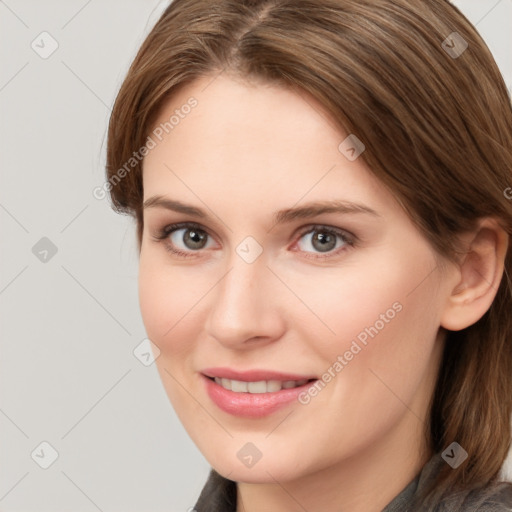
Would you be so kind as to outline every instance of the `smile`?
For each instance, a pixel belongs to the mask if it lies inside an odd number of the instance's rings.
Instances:
[[[244,381],[215,377],[214,381],[225,389],[238,393],[268,393],[280,391],[282,389],[292,389],[303,385],[307,383],[309,379],[283,381],[275,380],[246,382]]]
[[[298,403],[298,396],[319,379],[281,380],[274,379],[268,380],[241,381],[236,379],[230,379],[223,377],[213,377],[202,374],[202,379],[204,383],[206,393],[212,402],[221,410],[233,416],[249,418],[261,418],[276,412],[281,409]]]

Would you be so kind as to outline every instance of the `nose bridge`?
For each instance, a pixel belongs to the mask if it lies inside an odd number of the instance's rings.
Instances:
[[[255,337],[273,337],[279,328],[276,308],[271,307],[271,298],[272,294],[268,288],[271,284],[271,274],[267,268],[264,258],[260,257],[251,262],[247,261],[234,250],[228,264],[228,271],[218,284],[212,298],[210,310],[206,324],[206,330],[221,343],[234,345]]]
[[[248,264],[235,255],[230,262],[229,271],[219,286],[219,300],[227,300],[227,302],[243,303],[245,298],[250,294],[252,290],[256,288],[255,284],[259,279],[261,288],[261,284],[262,264]],[[254,295],[251,300],[254,300]]]
[[[218,312],[225,318],[231,318],[234,326],[246,316],[249,316],[247,308],[251,309],[253,315],[258,314],[261,301],[260,295],[265,293],[265,279],[263,274],[268,271],[262,259],[249,264],[243,260],[236,254],[230,259],[229,272],[219,284],[216,303]]]

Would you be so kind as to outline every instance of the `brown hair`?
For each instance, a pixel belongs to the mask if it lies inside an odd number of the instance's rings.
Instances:
[[[451,260],[460,249],[455,244],[456,234],[475,228],[477,220],[488,215],[497,218],[508,234],[512,236],[512,203],[504,191],[512,185],[512,107],[505,84],[492,55],[478,33],[458,9],[445,0],[185,0],[173,0],[142,45],[117,96],[108,131],[107,176],[114,210],[135,216],[140,250],[143,228],[142,204],[143,200],[142,162],[114,184],[115,174],[145,142],[158,113],[171,95],[197,78],[222,72],[308,92],[324,107],[343,131],[355,134],[367,147],[361,157],[384,186],[388,187],[436,251]],[[496,481],[511,442],[512,382],[512,296],[509,275],[512,266],[510,245],[505,260],[505,273],[492,306],[478,322],[462,331],[448,332],[425,435],[428,450],[439,453],[456,440],[470,455],[456,470],[445,464],[427,497],[431,498],[459,489],[476,489]],[[449,54],[454,38],[460,36],[469,46],[460,56]]]

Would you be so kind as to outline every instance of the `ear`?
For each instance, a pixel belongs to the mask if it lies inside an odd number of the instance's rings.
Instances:
[[[477,229],[460,237],[467,250],[462,256],[458,265],[459,278],[456,286],[452,289],[441,317],[441,326],[448,330],[458,331],[476,323],[489,309],[497,293],[504,271],[504,263],[509,241],[509,236],[495,218],[486,217],[480,220]]]

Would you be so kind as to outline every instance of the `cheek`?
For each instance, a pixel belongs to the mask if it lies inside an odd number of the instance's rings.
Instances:
[[[186,316],[188,311],[197,300],[198,288],[190,285],[181,271],[162,264],[154,255],[141,255],[139,267],[138,287],[139,291],[139,303],[143,321],[148,337],[157,344],[163,353],[171,349],[180,350],[179,339],[176,335],[186,324]]]
[[[172,295],[166,294],[167,285],[167,281],[166,277],[152,268],[147,258],[141,257],[139,267],[139,303],[143,321],[148,337],[153,341],[161,348],[160,342],[166,330],[170,327],[168,323],[168,315],[163,315],[164,311],[175,311],[174,305],[172,302]]]
[[[400,331],[413,332],[424,325],[422,320],[434,321],[436,295],[433,283],[434,276],[425,279],[435,266],[430,251],[419,251],[412,257],[401,257],[392,251],[381,251],[379,255],[370,254],[357,260],[354,264],[349,264],[324,272],[319,272],[306,278],[298,273],[294,275],[287,275],[287,282],[292,283],[295,292],[309,308],[312,313],[306,313],[310,321],[304,322],[304,312],[302,304],[293,309],[302,313],[302,322],[297,318],[295,325],[300,326],[306,339],[315,339],[316,350],[320,353],[332,355],[349,349],[352,341],[356,339],[362,347],[369,346],[371,340],[383,337],[382,335],[393,330],[395,335]]]
[[[201,291],[183,276],[183,272],[156,261],[159,258],[141,256],[139,267],[139,303],[143,321],[148,338],[159,348],[160,353],[155,363],[166,392],[182,422],[186,423],[186,418],[180,415],[192,412],[200,417],[201,413],[190,401],[190,396],[182,391],[182,386],[193,372],[192,359],[195,345],[194,341],[198,336],[201,323],[194,316],[193,308],[199,299]]]
[[[186,369],[191,370],[188,366],[184,365],[185,359],[193,354],[205,323],[206,306],[208,299],[208,294],[212,291],[219,279],[218,275],[205,269],[200,272],[193,265],[189,267],[169,264],[168,257],[165,251],[149,251],[140,254],[138,288],[140,309],[147,336],[160,348],[161,354],[156,363],[184,374]]]
[[[356,396],[370,408],[396,399],[389,391],[388,387],[404,398],[411,397],[430,363],[439,326],[440,304],[435,273],[429,276],[435,265],[429,251],[424,251],[409,259],[399,259],[391,254],[384,265],[364,265],[364,272],[351,269],[338,279],[331,275],[329,280],[315,283],[315,288],[302,288],[302,296],[323,321],[325,326],[313,318],[309,324],[301,322],[302,337],[313,341],[312,350],[325,362],[320,371],[343,374],[345,378],[336,378],[334,386],[346,395],[347,401]]]

